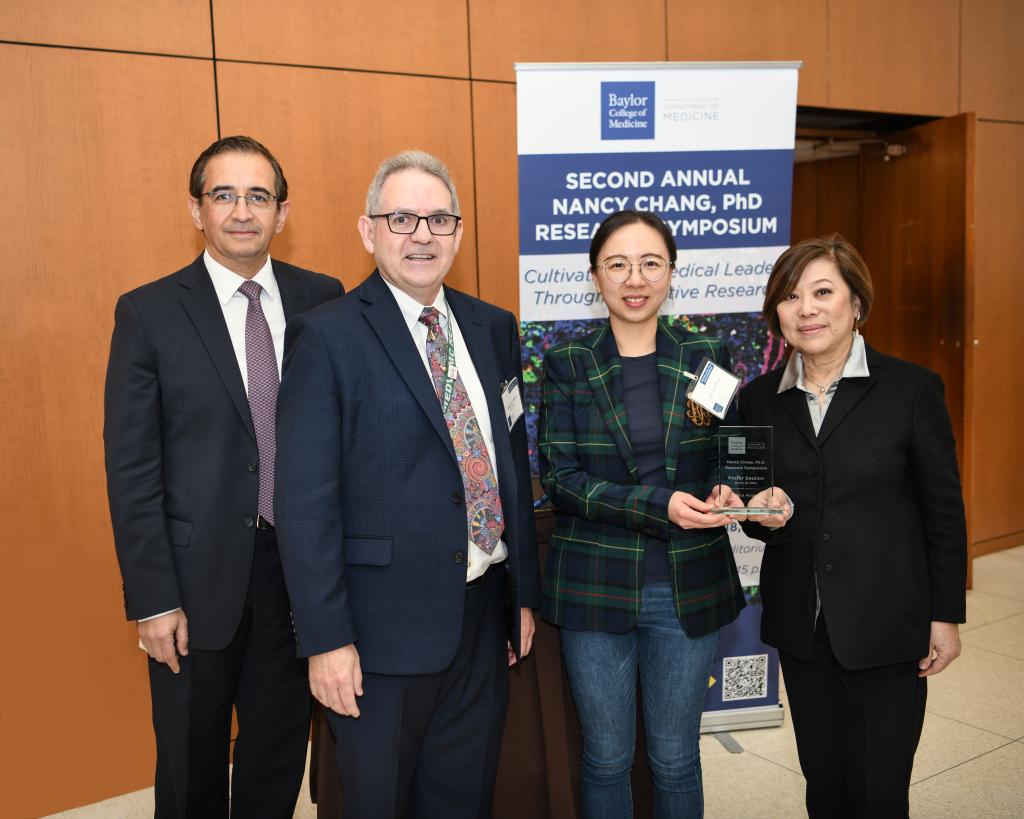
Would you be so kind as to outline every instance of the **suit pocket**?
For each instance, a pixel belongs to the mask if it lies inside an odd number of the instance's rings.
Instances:
[[[191,522],[171,518],[167,518],[168,532],[171,543],[175,546],[180,547],[187,547],[189,544],[193,526]]]
[[[385,566],[391,564],[392,550],[392,538],[358,537],[358,538],[344,538],[345,560],[347,564],[378,566]]]

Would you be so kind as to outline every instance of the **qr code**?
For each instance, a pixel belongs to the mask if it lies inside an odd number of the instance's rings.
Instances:
[[[722,695],[722,702],[764,698],[767,696],[768,666],[768,654],[728,657],[723,658]]]

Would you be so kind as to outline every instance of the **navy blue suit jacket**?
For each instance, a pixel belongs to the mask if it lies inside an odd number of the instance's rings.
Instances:
[[[122,574],[127,619],[141,619],[181,607],[187,615],[190,646],[215,651],[227,646],[241,618],[253,558],[257,507],[259,456],[248,400],[217,294],[201,256],[181,270],[123,295],[118,300],[106,379],[104,433],[108,494],[116,548]],[[273,265],[286,320],[342,293],[339,281],[274,260]]]
[[[425,674],[445,669],[455,655],[461,634],[466,580],[467,524],[461,473],[436,393],[395,299],[377,271],[344,298],[299,317],[288,326],[284,377],[278,405],[278,438],[275,512],[279,545],[294,616],[300,656],[311,656],[355,642],[364,671],[389,674]],[[519,608],[539,605],[539,585],[525,425],[521,417],[509,431],[500,394],[501,384],[522,376],[518,328],[513,314],[446,287],[447,301],[458,322],[487,397],[487,407],[474,410],[489,412],[509,555],[505,566],[513,626],[509,636],[518,650]]]

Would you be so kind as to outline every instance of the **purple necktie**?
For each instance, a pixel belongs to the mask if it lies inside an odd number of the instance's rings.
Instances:
[[[444,414],[462,475],[470,539],[487,554],[492,554],[504,530],[501,501],[494,470],[473,408],[460,376],[456,375],[452,397]],[[419,319],[428,329],[426,351],[436,392],[442,402],[448,344],[439,320],[439,311],[432,307],[425,307]]]
[[[273,508],[274,470],[276,449],[275,426],[276,403],[279,387],[279,375],[271,331],[262,308],[260,296],[263,288],[256,282],[249,280],[240,285],[239,290],[249,301],[245,329],[245,345],[249,402],[256,436],[259,455],[259,477],[258,514],[273,526]]]

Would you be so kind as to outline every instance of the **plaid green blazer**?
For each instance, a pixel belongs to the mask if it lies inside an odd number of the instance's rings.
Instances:
[[[650,535],[666,540],[676,606],[682,627],[691,638],[707,634],[733,621],[745,603],[725,528],[685,531],[668,521],[668,501],[677,489],[704,499],[715,483],[717,471],[716,418],[707,415],[702,426],[687,417],[687,371],[696,372],[704,355],[729,368],[728,352],[719,340],[690,334],[661,322],[657,331],[656,353],[662,403],[668,489],[639,484],[620,384],[622,363],[609,324],[583,338],[551,348],[545,356],[538,438],[542,482],[559,514],[545,568],[542,617],[569,629],[623,632],[634,626],[640,605],[645,539]]]

